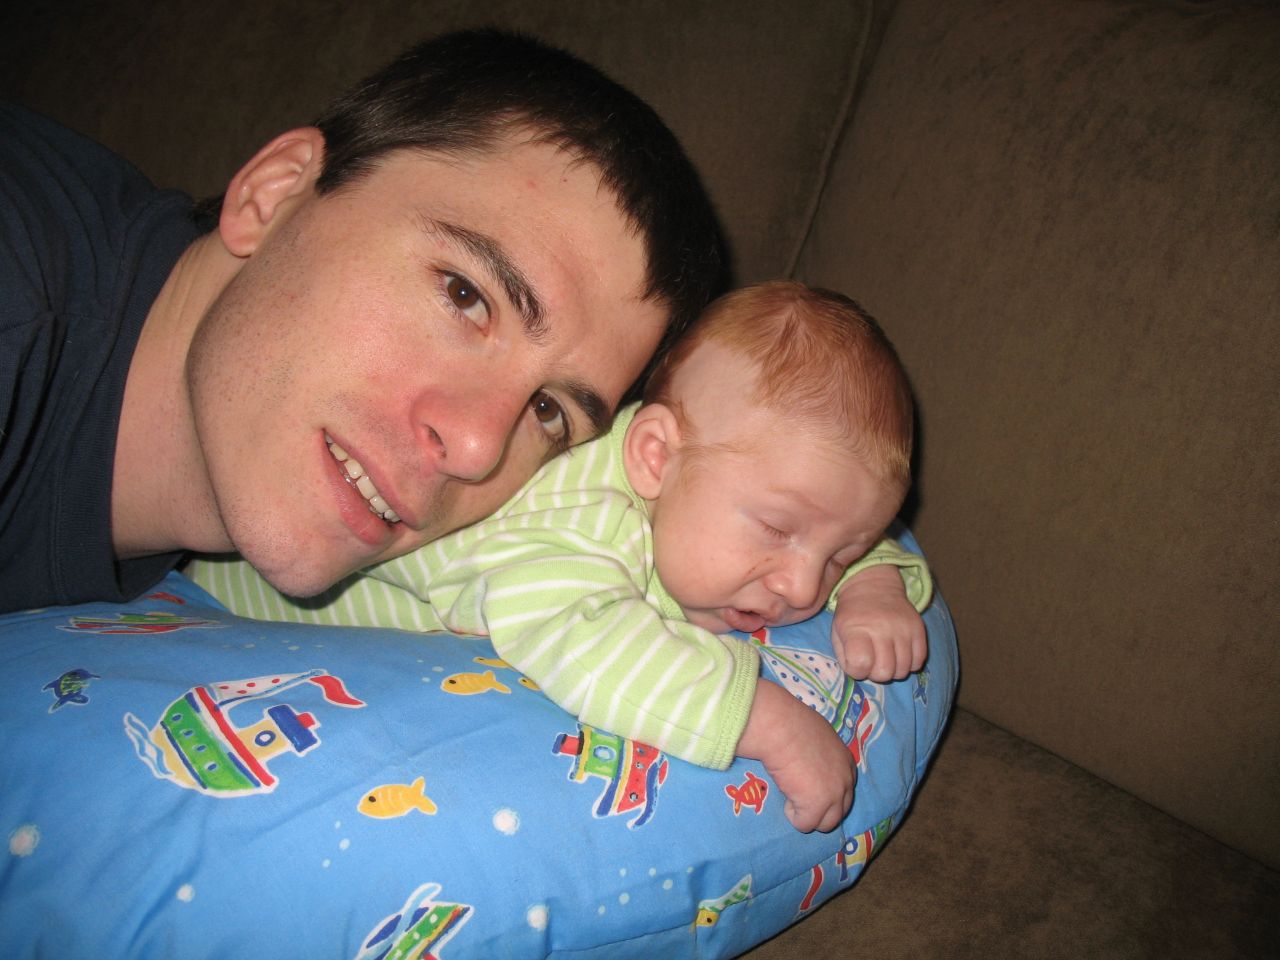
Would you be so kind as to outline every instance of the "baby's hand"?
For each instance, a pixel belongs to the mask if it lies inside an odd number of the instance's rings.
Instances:
[[[922,667],[927,654],[927,638],[922,618],[907,598],[901,576],[893,565],[877,565],[863,570],[846,582],[838,595],[833,620],[832,637],[833,649],[844,671],[855,679],[869,679],[880,682],[904,678]]]
[[[778,758],[764,759],[764,765],[785,797],[784,812],[794,827],[801,832],[819,831],[826,832],[838,826],[851,808],[857,771],[852,754],[835,732],[817,713],[793,699],[799,709],[819,722],[815,724],[797,724],[791,749]]]
[[[747,730],[739,744],[739,754],[760,759],[785,797],[784,811],[790,822],[801,832],[830,831],[839,825],[851,807],[856,773],[852,754],[828,723],[818,714],[772,682],[762,679],[757,682],[757,692]]]

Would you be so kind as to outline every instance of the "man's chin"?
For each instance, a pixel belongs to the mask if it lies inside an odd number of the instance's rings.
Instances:
[[[291,598],[305,599],[317,596],[352,573],[355,569],[335,568],[331,564],[319,565],[295,554],[288,559],[268,556],[251,549],[242,549],[241,554],[273,588]]]
[[[312,572],[299,573],[293,572],[266,574],[259,570],[270,585],[286,596],[299,600],[311,598],[321,594],[342,578],[321,577]]]

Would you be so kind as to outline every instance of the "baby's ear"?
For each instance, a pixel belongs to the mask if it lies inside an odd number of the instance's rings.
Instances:
[[[645,500],[656,500],[661,490],[664,476],[681,441],[680,429],[674,413],[666,405],[654,403],[644,406],[638,410],[623,440],[624,465],[628,479],[638,495]]]

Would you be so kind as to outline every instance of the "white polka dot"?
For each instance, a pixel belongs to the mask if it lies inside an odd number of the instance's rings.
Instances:
[[[177,900],[187,903],[191,902],[195,896],[195,892],[194,887],[190,884],[183,884],[177,891],[175,895]]]
[[[520,820],[517,812],[509,808],[498,809],[493,816],[492,822],[495,829],[507,836],[514,836],[520,828]]]
[[[9,838],[9,851],[13,856],[24,857],[31,855],[39,844],[40,838],[40,832],[35,824],[24,824],[13,831]]]
[[[600,905],[597,909],[598,915],[603,915],[606,913],[606,909],[605,905]]]
[[[348,849],[350,845],[350,840],[347,838],[343,838],[339,844],[339,848],[344,851]]]
[[[656,868],[652,867],[648,870],[649,877],[656,877],[657,873]]]
[[[665,890],[671,890],[673,887],[673,881],[670,878],[663,880],[662,887]]]
[[[331,861],[329,858],[325,858],[322,862],[322,867],[327,869],[331,866]]]
[[[619,895],[618,899],[619,903],[623,905],[627,904],[630,900],[630,894],[625,892]]]
[[[548,918],[548,909],[545,905],[539,904],[529,908],[526,914],[526,919],[528,924],[532,929],[541,931],[546,929]]]

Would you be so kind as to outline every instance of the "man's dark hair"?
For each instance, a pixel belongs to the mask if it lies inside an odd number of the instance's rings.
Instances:
[[[490,29],[445,34],[412,48],[334,102],[315,123],[325,135],[324,165],[316,186],[318,193],[332,192],[366,173],[388,152],[405,148],[448,153],[483,151],[512,126],[529,126],[539,140],[550,142],[594,166],[645,243],[647,258],[645,298],[665,304],[671,317],[664,344],[685,328],[722,284],[721,239],[713,211],[695,170],[672,133],[648,104],[576,56],[523,35]]]

